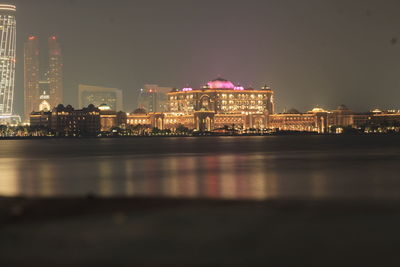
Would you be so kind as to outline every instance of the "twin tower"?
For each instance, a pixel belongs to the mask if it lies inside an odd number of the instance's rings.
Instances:
[[[47,54],[43,55],[40,53],[42,44],[37,36],[30,36],[25,44],[24,51],[24,77],[25,99],[25,118],[29,118],[29,114],[34,111],[49,111],[61,103],[63,103],[63,61],[61,48],[56,36],[52,36],[48,38],[47,47]]]

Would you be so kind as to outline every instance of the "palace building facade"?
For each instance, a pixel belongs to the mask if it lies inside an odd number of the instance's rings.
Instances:
[[[168,100],[168,111],[163,113],[138,114],[136,111],[128,115],[127,125],[141,124],[140,122],[150,124],[154,127],[161,129],[175,129],[180,125],[200,131],[210,131],[227,126],[229,126],[239,129],[258,128],[263,129],[267,128],[268,122],[268,116],[274,113],[274,92],[270,87],[265,86],[260,89],[247,88],[237,85],[225,79],[218,78],[209,82],[204,86],[200,88],[192,88],[174,89],[167,94]]]

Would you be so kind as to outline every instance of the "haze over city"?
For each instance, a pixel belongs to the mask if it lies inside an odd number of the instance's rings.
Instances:
[[[57,35],[62,46],[64,61],[65,104],[77,105],[77,88],[79,83],[123,88],[125,110],[130,111],[135,108],[139,90],[145,83],[156,83],[163,86],[182,87],[187,85],[198,87],[215,77],[221,76],[246,86],[260,87],[266,82],[275,89],[278,112],[293,107],[306,111],[317,105],[332,109],[343,102],[354,110],[369,110],[373,108],[399,108],[397,100],[400,96],[400,80],[398,74],[400,70],[400,47],[398,41],[400,21],[397,11],[400,5],[397,1],[387,1],[383,3],[375,1],[246,1],[246,5],[239,1],[190,1],[176,0],[164,1],[148,0],[144,1],[62,0],[15,0],[17,6],[18,28],[17,74],[15,98],[15,112],[23,114],[23,43],[30,34],[40,37],[44,44],[49,35]]]
[[[0,266],[307,266],[386,266],[400,266],[396,245],[400,243],[400,74],[400,0],[33,0],[0,0]]]

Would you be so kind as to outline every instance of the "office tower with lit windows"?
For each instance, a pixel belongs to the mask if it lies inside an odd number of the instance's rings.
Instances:
[[[48,71],[49,71],[48,75],[50,86],[50,99],[49,101],[51,106],[54,107],[58,105],[63,103],[63,61],[60,44],[55,36],[51,36],[48,40],[49,56],[49,67]]]
[[[29,118],[29,114],[33,111],[38,111],[40,91],[39,86],[40,77],[39,48],[39,39],[35,36],[30,36],[25,44],[24,49],[24,88],[25,118]]]
[[[41,68],[40,55],[40,42],[38,36],[30,36],[25,44],[24,63],[25,95],[25,120],[29,119],[29,114],[34,111],[50,110],[58,105],[63,103],[63,61],[60,44],[55,36],[51,36],[48,40],[48,66],[44,68]]]
[[[13,102],[15,82],[16,49],[16,5],[0,4],[0,35],[1,39],[0,44],[0,113],[0,119],[4,119],[11,118],[13,114]]]

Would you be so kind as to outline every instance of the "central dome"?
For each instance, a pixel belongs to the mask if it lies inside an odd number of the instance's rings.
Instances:
[[[207,84],[210,89],[234,89],[235,87],[235,86],[232,82],[222,78],[218,78],[216,79],[211,81],[207,83]]]

